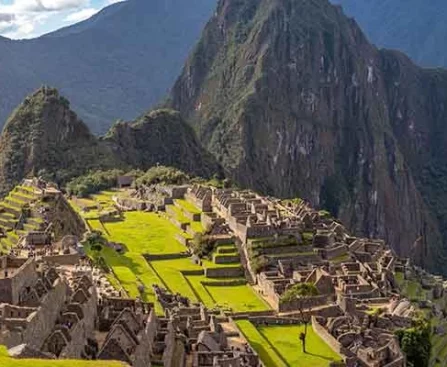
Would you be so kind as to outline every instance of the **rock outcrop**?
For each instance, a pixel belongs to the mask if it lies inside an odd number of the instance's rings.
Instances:
[[[0,191],[4,193],[10,190],[15,184],[28,175],[49,177],[60,182],[77,175],[90,169],[112,167],[117,164],[106,147],[98,143],[97,138],[92,135],[87,127],[70,108],[68,100],[61,96],[56,89],[43,87],[28,97],[20,104],[7,121],[0,139]]]
[[[102,141],[110,147],[117,159],[124,162],[130,166],[145,170],[158,164],[175,167],[194,175],[209,177],[221,171],[213,156],[201,147],[193,130],[181,117],[177,111],[163,109],[148,112],[134,122],[119,122],[114,125]]]
[[[219,166],[211,155],[202,148],[190,126],[180,118],[179,113],[169,110],[158,110],[149,112],[134,122],[120,122],[115,124],[104,138],[96,138],[71,109],[68,100],[59,94],[55,88],[43,87],[25,99],[9,118],[0,138],[0,193],[6,193],[26,176],[41,176],[62,185],[73,178],[98,169],[147,169],[158,164],[176,167],[195,176],[210,177],[220,172]]]
[[[380,51],[368,41],[356,23],[344,15],[340,7],[333,6],[326,0],[260,0],[250,1],[220,0],[216,13],[205,28],[201,39],[172,90],[171,102],[193,126],[202,142],[239,184],[265,193],[283,197],[301,196],[317,207],[324,207],[340,218],[357,234],[386,239],[395,250],[403,255],[412,255],[419,263],[440,272],[445,251],[442,244],[447,237],[447,165],[445,161],[446,134],[447,72],[439,70],[424,70],[417,67],[404,55],[390,51]]]

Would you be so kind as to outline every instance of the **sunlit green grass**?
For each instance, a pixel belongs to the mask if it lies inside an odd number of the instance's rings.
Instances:
[[[331,362],[337,361],[341,361],[341,357],[336,353],[315,333],[310,325],[307,327],[306,348],[306,353],[303,353],[299,336],[304,330],[304,325],[283,325],[260,326],[256,327],[247,320],[241,320],[236,322],[241,331],[259,355],[266,367],[286,366],[303,367],[324,367],[329,366]]]
[[[313,367],[324,367],[329,366],[331,362],[337,361],[341,361],[341,357],[336,353],[314,332],[310,324],[307,329],[306,346],[306,354],[302,350],[302,346],[298,336],[304,331],[305,325],[295,325],[279,326],[275,325],[273,326],[259,326],[258,329],[264,337],[276,350],[279,355],[286,361],[289,366],[304,367],[312,366]]]
[[[165,218],[157,213],[135,212],[126,212],[124,215],[125,221],[111,222],[104,223],[105,227],[108,231],[110,240],[117,242],[126,244],[128,251],[140,254],[163,254],[180,253],[186,251],[186,247],[175,239],[175,235],[179,234],[182,232]]]
[[[123,220],[114,222],[103,222],[93,219],[87,220],[92,229],[100,230],[108,240],[124,244],[125,250],[122,255],[112,249],[105,247],[101,250],[100,254],[111,269],[119,282],[131,298],[142,296],[145,301],[156,302],[152,286],[156,284],[166,288],[175,293],[179,293],[189,298],[194,302],[203,302],[206,306],[211,308],[218,306],[231,309],[236,312],[267,310],[268,306],[254,291],[249,285],[205,286],[203,282],[223,281],[220,279],[208,279],[204,275],[184,276],[182,271],[195,270],[202,271],[206,268],[221,268],[238,266],[235,264],[216,264],[212,261],[204,259],[201,266],[193,263],[189,258],[182,258],[147,262],[143,255],[179,254],[184,252],[188,249],[175,239],[176,235],[186,235],[182,231],[172,224],[164,214],[141,212],[127,212],[123,214]],[[142,282],[145,286],[145,291],[141,296],[138,287]],[[107,200],[112,194],[105,194],[101,199]],[[92,252],[87,248],[88,255],[93,256]],[[197,223],[201,228],[201,223]]]
[[[159,276],[167,286],[170,291],[175,293],[179,293],[189,298],[194,302],[199,302],[199,300],[188,282],[181,272],[184,270],[203,270],[200,266],[195,264],[188,258],[157,261],[152,261],[151,264]],[[206,279],[203,275],[202,279]]]
[[[174,216],[172,217],[181,223],[190,223],[190,219],[185,216],[183,211],[179,208],[173,205],[167,205],[167,208],[169,208],[172,210],[173,214],[169,214]]]
[[[5,347],[0,345],[0,366],[3,367],[122,367],[125,365],[121,362],[111,361],[105,360],[101,361],[71,360],[53,360],[31,359],[14,359],[9,357],[7,351]]]
[[[222,307],[231,309],[233,312],[262,311],[268,310],[270,309],[266,302],[259,297],[253,288],[248,285],[218,286],[213,286],[207,285],[206,289],[211,295],[216,304]]]
[[[188,212],[192,214],[200,214],[201,212],[195,205],[184,199],[176,199],[175,202]]]
[[[246,320],[240,320],[236,322],[238,327],[244,336],[257,353],[263,363],[267,367],[288,367],[286,363],[259,331],[250,321]]]
[[[201,222],[191,221],[190,224],[191,228],[195,233],[199,233],[204,232],[205,229],[204,228]]]

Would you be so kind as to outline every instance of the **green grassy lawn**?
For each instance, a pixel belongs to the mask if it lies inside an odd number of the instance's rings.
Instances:
[[[10,358],[7,351],[5,347],[0,345],[0,366],[3,367],[122,367],[125,365],[121,362],[109,361],[95,361],[73,360],[51,360],[29,359],[16,359]]]
[[[188,212],[192,214],[200,214],[201,212],[195,205],[184,199],[176,199],[175,202]]]
[[[87,221],[93,231],[94,230],[100,231],[105,234],[105,231],[101,223],[98,219],[89,219]]]
[[[214,300],[210,294],[202,283],[202,282],[206,280],[210,280],[212,279],[208,279],[204,276],[186,276],[185,278],[194,290],[196,295],[196,298],[199,298],[204,305],[209,308],[212,308],[216,306],[216,304]]]
[[[190,224],[191,228],[195,233],[199,233],[204,232],[205,229],[204,228],[201,222],[199,222],[191,221]]]
[[[311,326],[308,325],[306,341],[306,353],[302,353],[302,347],[299,338],[300,333],[304,331],[304,325],[296,325],[278,326],[259,326],[258,329],[264,337],[277,352],[286,362],[289,366],[300,367],[325,367],[334,361],[341,361],[341,357],[330,348],[313,330]]]
[[[175,235],[182,232],[166,219],[156,213],[134,212],[126,212],[124,215],[125,221],[103,223],[110,234],[109,236],[110,240],[126,244],[128,251],[140,254],[167,254],[183,252],[187,250],[185,246],[180,243],[175,239]]]
[[[166,285],[168,289],[175,293],[177,292],[189,298],[194,302],[198,302],[200,301],[196,295],[190,284],[180,270],[203,270],[200,266],[195,264],[188,258],[157,261],[152,261],[151,264],[160,278],[161,278]],[[200,278],[205,279],[205,276],[196,276]]]
[[[175,239],[175,235],[185,235],[182,231],[172,224],[163,214],[140,212],[125,212],[123,221],[101,223],[98,219],[87,219],[91,228],[101,230],[106,237],[111,241],[123,243],[127,249],[122,255],[112,249],[104,247],[99,254],[113,271],[116,278],[131,298],[139,297],[138,285],[141,281],[145,286],[145,291],[142,297],[145,301],[155,302],[155,296],[152,288],[152,284],[157,284],[175,293],[177,292],[189,298],[194,302],[202,301],[206,306],[212,308],[217,305],[231,309],[236,312],[268,310],[269,306],[261,299],[249,285],[235,285],[223,286],[203,285],[204,280],[212,283],[213,279],[208,279],[204,275],[190,276],[184,276],[181,271],[194,270],[202,270],[206,268],[234,267],[238,264],[216,264],[209,260],[202,260],[202,267],[194,263],[188,258],[181,258],[170,260],[162,260],[147,262],[143,254],[180,254],[188,249]],[[111,194],[102,194],[101,200],[106,200]],[[92,256],[90,249],[86,248],[87,253]],[[235,250],[234,245],[230,247]]]
[[[173,205],[169,205],[166,207],[169,207],[175,214],[175,219],[176,219],[181,223],[190,223],[191,221],[190,219],[186,217],[181,209]]]
[[[282,358],[258,330],[250,321],[246,320],[240,320],[236,322],[238,327],[244,336],[259,356],[261,360],[266,367],[289,367]]]
[[[207,285],[205,287],[217,305],[225,308],[229,308],[235,312],[258,311],[264,311],[270,309],[268,305],[263,301],[249,285],[223,286],[213,286]]]

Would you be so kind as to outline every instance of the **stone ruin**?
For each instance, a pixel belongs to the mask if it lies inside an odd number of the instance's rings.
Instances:
[[[261,366],[260,358],[246,342],[241,343],[237,329],[229,330],[230,319],[217,311],[211,312],[201,304],[193,304],[186,298],[179,299],[178,295],[174,295],[159,287],[155,287],[158,299],[164,307],[166,317],[164,320],[170,327],[177,343],[166,343],[171,351],[177,350],[176,355],[191,356],[192,362],[191,367],[204,367],[211,366],[220,367],[245,366],[256,367]],[[168,356],[164,355],[165,361]],[[180,348],[181,353],[177,353]]]
[[[311,315],[315,331],[334,349],[346,357],[347,365],[384,366],[405,366],[404,358],[394,334],[396,328],[410,325],[414,310],[410,303],[399,295],[397,284],[394,278],[395,267],[405,267],[382,240],[357,238],[349,235],[344,226],[324,212],[315,211],[303,201],[286,203],[261,196],[249,191],[225,190],[194,187],[187,192],[187,198],[200,207],[211,201],[208,217],[215,221],[222,220],[228,225],[235,237],[240,240],[241,246],[250,267],[250,252],[253,245],[267,260],[267,266],[260,273],[252,275],[261,294],[280,315],[295,317],[304,309]],[[317,288],[319,295],[301,300],[297,299],[284,301],[280,298],[289,288],[298,283],[312,283]],[[387,311],[373,319],[365,311],[369,304],[381,305]],[[264,242],[258,245],[258,237]]]
[[[332,314],[324,314],[324,311],[318,312],[312,318],[312,325],[314,329],[326,343],[341,354],[346,356],[346,360],[347,366],[362,366],[381,367],[385,366],[402,367],[406,365],[404,355],[401,350],[397,339],[393,332],[398,329],[412,326],[412,319],[388,313],[380,315],[373,315],[360,311],[356,305],[357,301],[352,298],[345,298],[341,296],[338,300],[336,309],[332,310]]]
[[[118,207],[122,210],[156,211],[163,211],[166,205],[173,204],[173,200],[183,198],[187,190],[188,186],[167,186],[156,184],[154,185],[143,185],[139,186],[134,189],[128,190],[126,195],[117,195],[114,199]]]

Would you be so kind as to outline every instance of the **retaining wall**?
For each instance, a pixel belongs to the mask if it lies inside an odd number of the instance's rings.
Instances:
[[[211,278],[234,278],[242,276],[244,276],[244,273],[242,267],[238,266],[240,267],[234,267],[212,268],[206,268],[205,271],[205,276]]]

